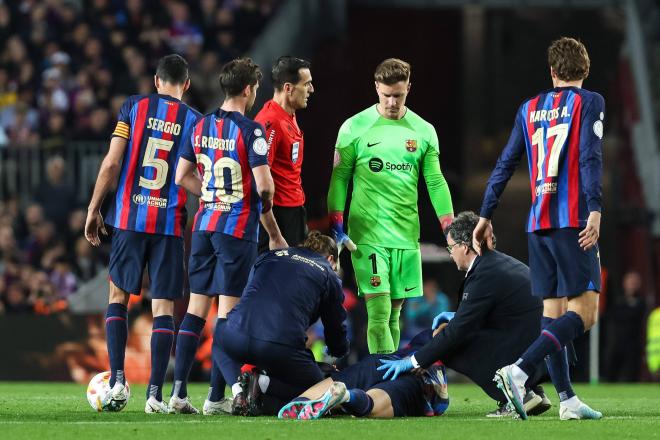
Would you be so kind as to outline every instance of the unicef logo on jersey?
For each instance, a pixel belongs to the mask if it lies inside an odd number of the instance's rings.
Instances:
[[[142,205],[147,203],[147,197],[141,194],[134,194],[132,198],[133,202],[138,205]]]
[[[383,161],[379,158],[373,158],[369,160],[368,164],[371,171],[376,172],[380,172],[383,168]]]

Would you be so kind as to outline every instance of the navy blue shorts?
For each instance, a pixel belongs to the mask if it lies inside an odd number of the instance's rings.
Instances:
[[[150,281],[150,294],[153,299],[179,299],[183,297],[184,251],[184,243],[181,237],[157,234],[149,234],[127,230],[113,229],[109,268],[109,276],[113,284],[122,290],[131,294],[140,295],[144,270],[147,267]]]
[[[191,253],[189,263],[189,277],[190,289],[191,293],[213,296],[221,295],[240,297],[246,285],[251,268],[257,256],[257,243],[246,240],[239,239],[221,232],[212,232],[198,231],[192,233],[191,246]]]
[[[428,406],[424,398],[423,387],[423,383],[421,379],[412,374],[403,374],[393,381],[387,380],[375,385],[371,388],[380,389],[387,393],[390,398],[393,409],[394,417],[417,417],[427,415],[426,410]]]
[[[401,356],[393,355],[371,354],[354,364],[338,372],[333,372],[330,376],[333,381],[343,382],[349,389],[361,389],[365,391],[376,388],[385,391],[391,399],[395,417],[409,417],[425,415],[426,404],[424,398],[422,380],[411,374],[403,374],[393,381],[383,379],[384,370],[379,372],[376,368],[382,365],[380,359],[401,359]]]
[[[389,359],[391,360],[400,359],[400,357],[395,355],[371,354],[365,357],[358,362],[345,368],[340,371],[331,373],[330,377],[335,381],[342,382],[350,389],[357,388],[357,389],[368,390],[378,383],[383,381],[383,375],[385,371],[378,371],[377,369],[381,364],[379,359]]]
[[[576,297],[587,291],[593,291],[600,292],[601,284],[599,249],[597,245],[586,251],[582,250],[579,245],[579,230],[575,228],[563,228],[559,229],[543,230],[528,234],[529,261],[532,289],[534,295],[545,299],[550,298]]]

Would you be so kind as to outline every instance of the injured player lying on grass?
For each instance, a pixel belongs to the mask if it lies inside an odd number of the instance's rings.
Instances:
[[[278,399],[275,390],[269,389],[277,385],[270,381],[267,375],[254,369],[244,372],[240,379],[242,400],[246,408],[243,413],[250,416],[279,414],[283,418],[318,418],[340,404],[346,412],[357,416],[389,418],[393,417],[435,415],[443,414],[449,404],[444,366],[431,366],[427,371],[419,370],[399,375],[393,382],[379,368],[383,361],[393,361],[407,357],[421,348],[446,326],[445,321],[434,331],[427,329],[416,335],[407,346],[392,354],[369,355],[356,364],[339,371],[326,364],[326,378],[313,386],[289,402]],[[540,397],[529,390],[529,399],[525,398],[528,414],[539,414],[549,407]],[[510,416],[516,413],[505,408],[499,408],[488,417]]]

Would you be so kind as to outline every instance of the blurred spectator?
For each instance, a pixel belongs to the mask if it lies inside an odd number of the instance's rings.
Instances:
[[[448,296],[441,290],[437,281],[433,278],[427,278],[423,283],[423,296],[406,300],[404,307],[404,330],[405,339],[408,339],[426,328],[430,328],[432,322],[435,316],[450,309],[450,302]]]
[[[608,342],[606,356],[606,364],[607,368],[606,375],[608,381],[634,382],[639,380],[641,365],[641,359],[643,351],[643,329],[646,310],[643,292],[641,291],[642,281],[640,274],[634,270],[625,274],[622,282],[623,294],[617,298],[615,303],[608,309],[605,322],[607,323],[606,333]]]
[[[7,314],[15,314],[28,313],[32,312],[32,305],[28,302],[27,292],[22,282],[15,282],[7,286],[4,301],[4,309]]]
[[[47,160],[46,165],[46,180],[40,187],[35,199],[43,208],[44,213],[46,217],[55,224],[57,230],[62,234],[67,230],[69,216],[76,206],[75,199],[75,192],[72,187],[65,182],[65,173],[67,169],[67,165],[63,158],[59,156],[54,156]]]

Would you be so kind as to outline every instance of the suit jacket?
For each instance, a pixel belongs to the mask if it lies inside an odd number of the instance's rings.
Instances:
[[[445,360],[459,351],[468,350],[476,350],[482,352],[471,354],[470,358],[486,364],[494,365],[520,355],[524,350],[539,334],[542,309],[542,302],[540,298],[532,296],[529,269],[526,265],[512,257],[497,251],[485,251],[483,256],[477,256],[463,283],[459,293],[461,301],[454,317],[445,328],[415,354],[415,358],[421,367],[426,368],[438,360]]]

